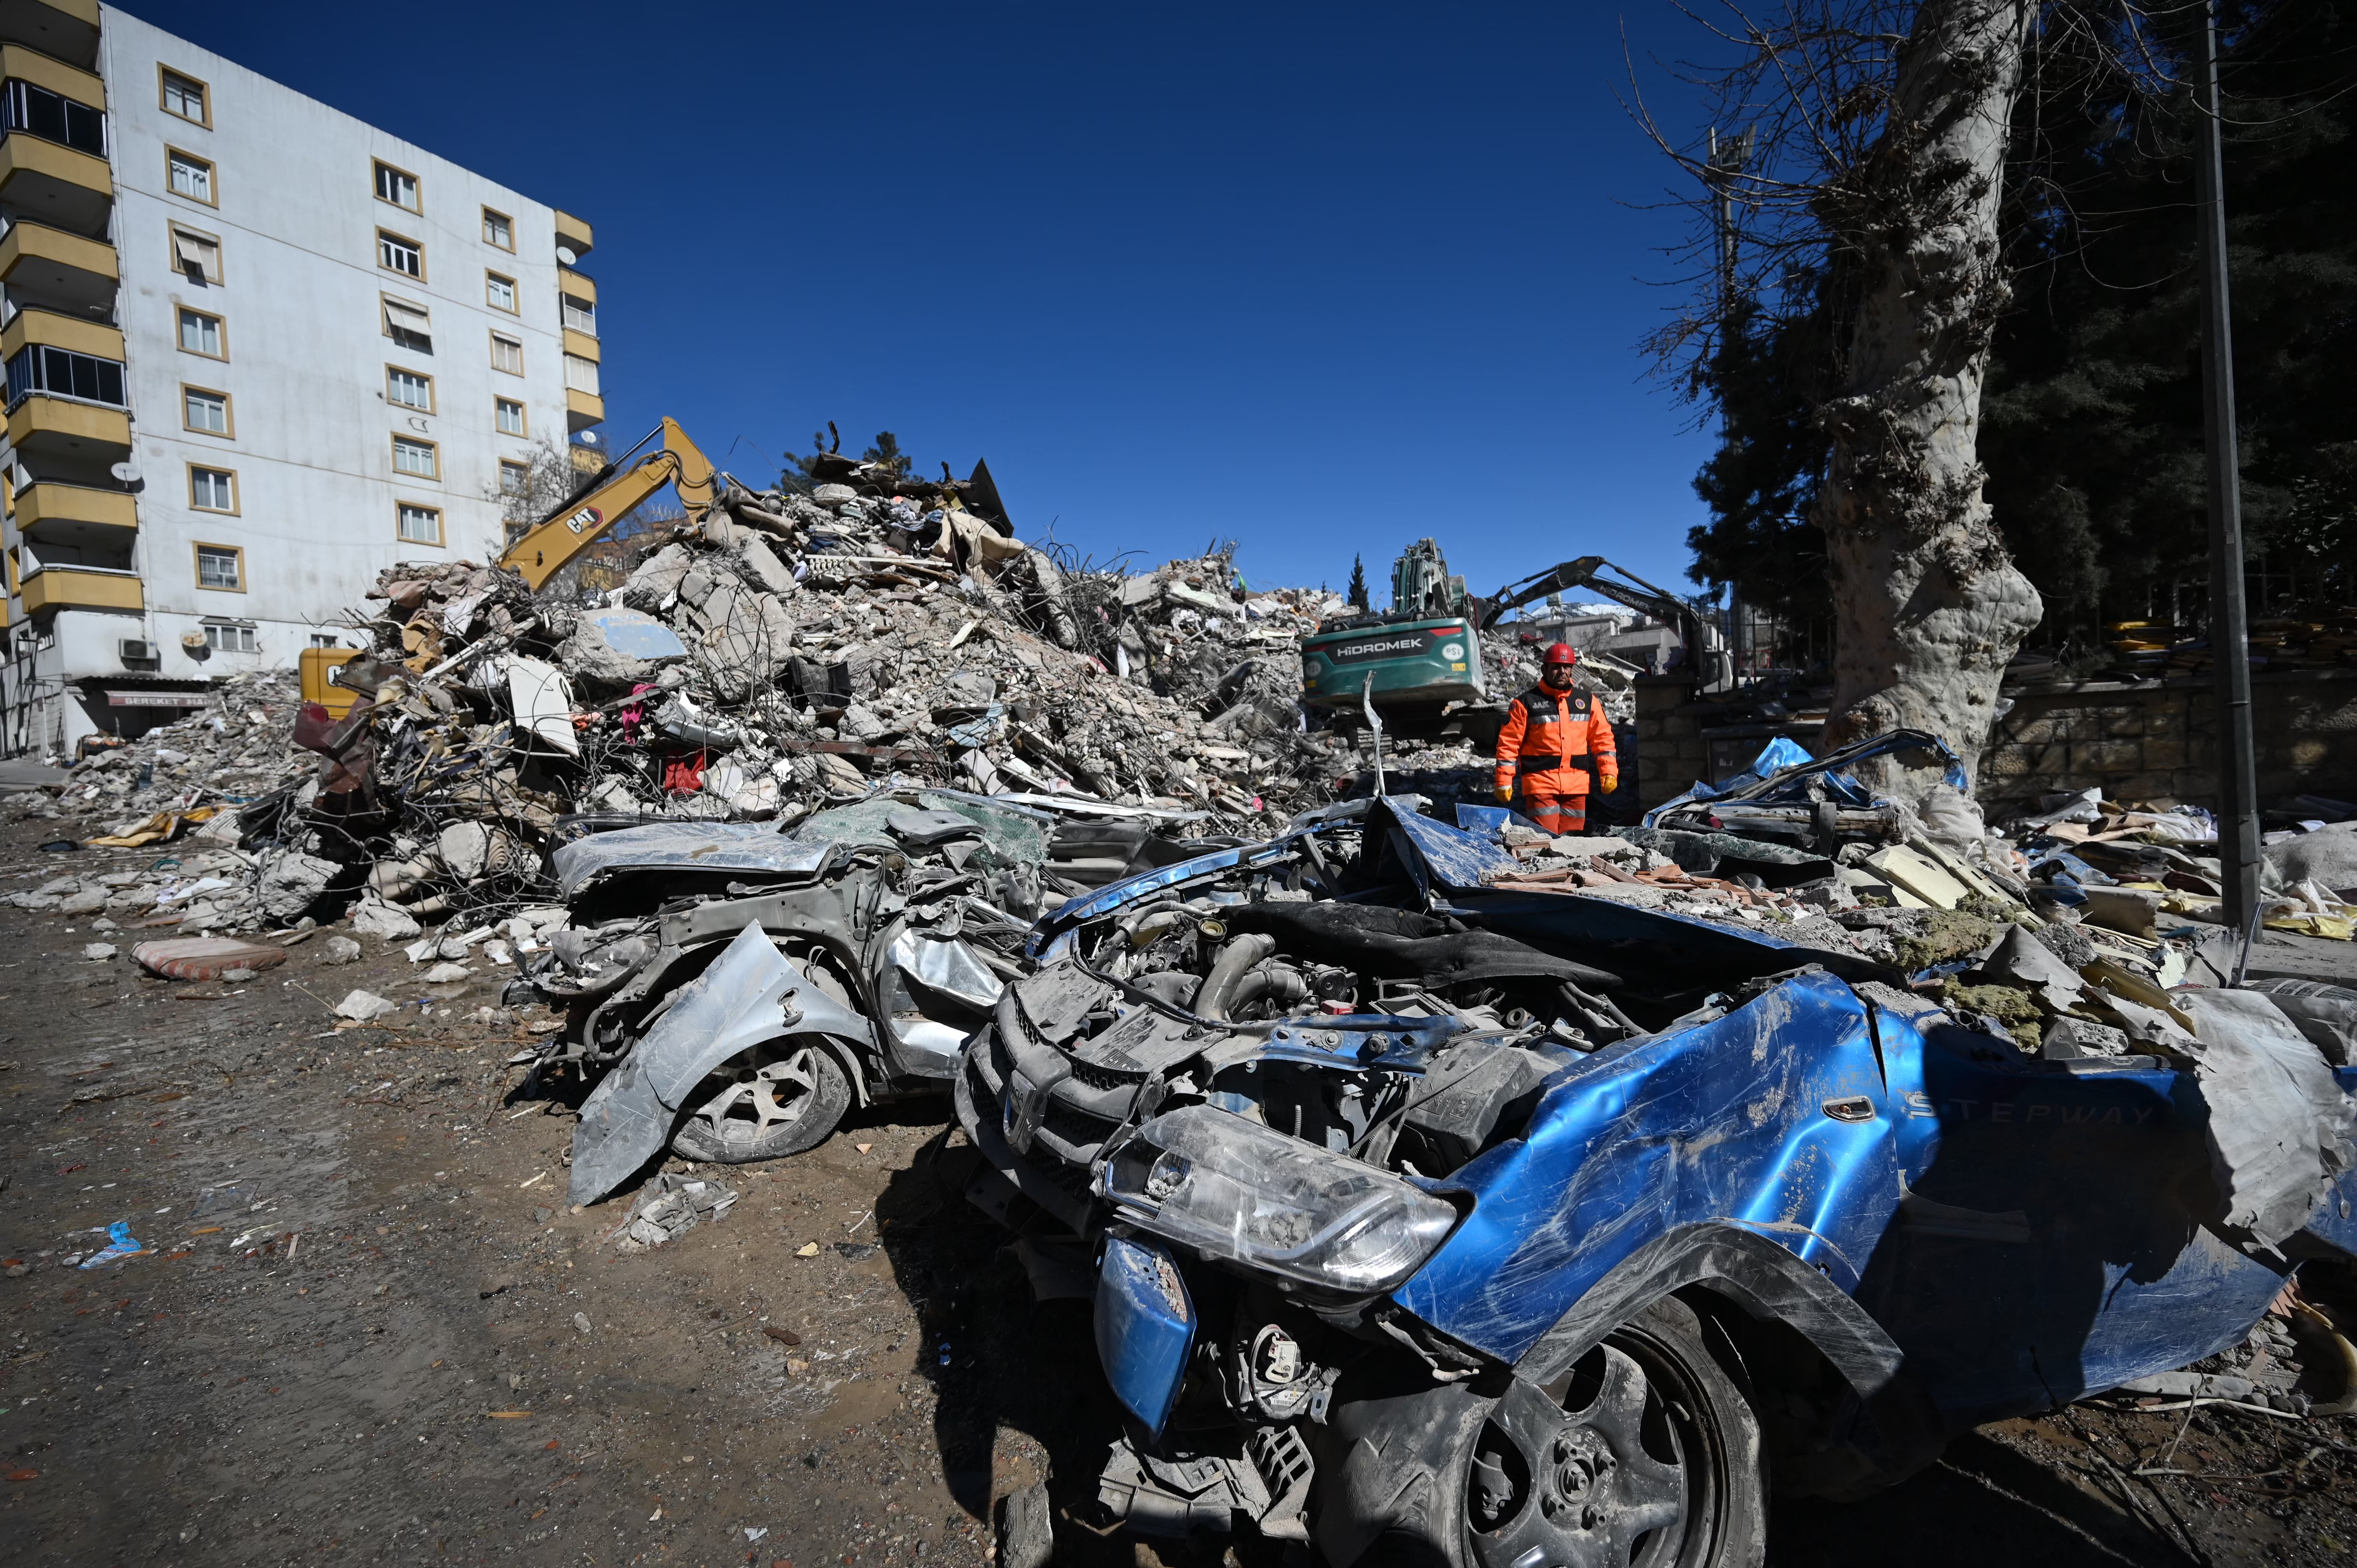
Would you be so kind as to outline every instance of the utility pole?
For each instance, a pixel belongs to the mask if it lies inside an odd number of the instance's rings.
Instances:
[[[1713,195],[1713,217],[1717,245],[1718,324],[1723,339],[1735,308],[1738,252],[1732,190],[1734,178],[1748,166],[1754,141],[1752,128],[1723,143],[1715,125],[1707,133],[1706,178]],[[1730,685],[1741,685],[1749,662],[1740,585],[1731,584],[1727,632],[1733,672]],[[1722,402],[1722,445],[1726,442],[1728,423]],[[1689,650],[1689,662],[1699,660],[1700,650]],[[1707,679],[1697,689],[1708,690]]]
[[[2210,639],[2217,682],[2220,854],[2225,920],[2237,932],[2250,932],[2260,900],[2260,837],[2257,805],[2232,349],[2216,29],[2216,0],[2204,0],[2197,81],[2197,200],[2202,267],[2204,409],[2211,529],[2212,597]]]

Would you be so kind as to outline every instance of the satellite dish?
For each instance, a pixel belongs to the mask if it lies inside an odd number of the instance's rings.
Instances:
[[[133,491],[137,492],[144,489],[144,478],[137,465],[129,461],[114,463],[109,470],[113,478]]]
[[[581,445],[591,446],[597,445],[598,438],[596,433],[585,431],[578,435],[578,440]]]
[[[570,267],[577,263],[577,255],[570,247],[560,245],[556,249],[556,257],[561,264]]]

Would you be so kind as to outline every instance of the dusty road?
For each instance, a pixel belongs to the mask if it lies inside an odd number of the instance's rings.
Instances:
[[[425,992],[398,950],[365,939],[361,963],[331,967],[317,939],[244,985],[169,983],[139,975],[127,958],[85,961],[88,924],[0,908],[0,1255],[10,1261],[0,1284],[0,1558],[22,1563],[985,1563],[993,1500],[1046,1476],[1063,1507],[1083,1503],[1110,1417],[1099,1393],[1084,1308],[1032,1305],[1021,1271],[961,1196],[968,1157],[941,1107],[910,1107],[858,1120],[810,1155],[723,1176],[744,1195],[728,1216],[658,1251],[625,1256],[606,1241],[627,1204],[572,1215],[562,1202],[570,1109],[514,1097],[522,1075],[503,1066],[533,1021],[470,1024],[468,1011],[497,1000],[492,982]],[[1975,1434],[1914,1482],[1859,1505],[1780,1504],[1770,1561],[1788,1564],[2346,1563],[2357,1540],[2352,1425],[2214,1411],[2126,1415],[2083,1408]],[[1097,1539],[1063,1520],[1058,1562],[1216,1563],[1222,1544],[1154,1549]],[[0,892],[96,863],[99,854],[44,855],[18,828],[0,846]],[[426,1004],[379,1025],[337,1028],[329,1005],[355,985]],[[122,1220],[145,1248],[135,1258],[89,1270],[64,1265]]]

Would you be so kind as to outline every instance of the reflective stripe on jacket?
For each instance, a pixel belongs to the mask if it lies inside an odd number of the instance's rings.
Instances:
[[[1616,741],[1599,699],[1584,688],[1576,686],[1560,695],[1538,686],[1520,695],[1510,704],[1497,746],[1496,787],[1536,794],[1585,795],[1590,789],[1589,764],[1599,773],[1618,776]]]

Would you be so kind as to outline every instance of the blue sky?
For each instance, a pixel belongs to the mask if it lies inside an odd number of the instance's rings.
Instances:
[[[1429,533],[1480,592],[1575,553],[1599,553],[1663,584],[1684,584],[1685,531],[1702,515],[1689,482],[1709,443],[1637,349],[1667,305],[1677,213],[1652,209],[1674,176],[1619,106],[1623,22],[1639,54],[1677,55],[1698,41],[1663,0],[1483,7],[670,5],[412,3],[396,10],[251,0],[226,6],[135,0],[125,9],[594,223],[609,435],[625,445],[669,412],[726,467],[753,480],[831,418],[851,451],[888,427],[931,474],[986,456],[1024,537],[1053,536],[1100,561],[1127,550],[1148,563],[1233,537],[1249,579],[1342,585],[1359,551],[1378,584],[1402,545]],[[1649,95],[1675,88],[1649,68]]]

